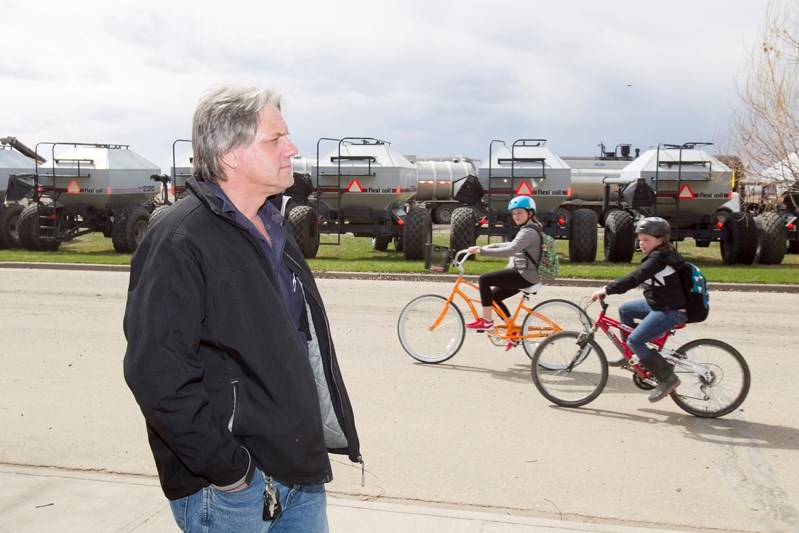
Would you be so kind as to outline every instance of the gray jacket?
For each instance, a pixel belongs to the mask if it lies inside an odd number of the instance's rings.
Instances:
[[[481,247],[480,254],[489,257],[510,257],[507,268],[516,270],[532,285],[540,282],[537,265],[541,258],[541,226],[534,222],[527,222],[519,231],[515,238],[511,242],[499,243]]]

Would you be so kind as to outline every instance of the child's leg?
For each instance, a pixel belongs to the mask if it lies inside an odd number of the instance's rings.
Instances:
[[[658,386],[648,399],[653,402],[658,401],[664,398],[679,386],[680,382],[674,373],[673,367],[660,355],[658,351],[647,346],[647,342],[662,335],[683,321],[681,316],[683,313],[675,311],[659,311],[653,310],[642,320],[628,338],[627,343],[640,360],[640,364],[650,372],[658,380]]]
[[[515,293],[520,289],[531,285],[517,271],[509,269],[504,269],[483,274],[479,277],[478,284],[480,292],[481,305],[483,306],[483,317],[487,320],[492,320],[492,301],[496,301],[507,317],[510,314],[507,308],[501,300]],[[503,289],[513,289],[511,293],[503,296],[499,299],[496,298],[497,291]],[[492,290],[492,287],[497,287],[497,289]]]

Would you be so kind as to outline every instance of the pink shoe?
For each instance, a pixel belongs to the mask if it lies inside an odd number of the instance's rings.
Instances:
[[[505,351],[505,352],[509,351],[513,348],[519,345],[520,340],[511,340],[506,344]],[[511,333],[511,338],[515,337],[519,334]]]
[[[476,321],[472,323],[466,324],[466,328],[470,329],[483,330],[493,328],[495,322],[486,320],[481,317]]]

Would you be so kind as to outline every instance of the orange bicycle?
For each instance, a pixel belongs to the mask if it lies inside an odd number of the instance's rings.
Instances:
[[[423,363],[440,363],[449,359],[457,353],[464,342],[466,331],[463,314],[454,302],[458,299],[464,304],[475,320],[480,316],[478,312],[479,298],[473,298],[464,291],[479,292],[478,285],[465,279],[463,265],[471,254],[466,250],[462,250],[453,255],[447,247],[432,246],[426,262],[426,268],[438,272],[446,272],[450,263],[458,269],[459,274],[448,296],[433,294],[422,295],[410,301],[401,312],[398,322],[398,334],[401,345],[410,356]],[[532,358],[539,343],[551,334],[565,330],[587,331],[593,323],[584,310],[574,303],[560,299],[552,299],[541,302],[532,308],[528,304],[530,296],[541,289],[541,283],[521,290],[521,297],[512,315],[508,317],[495,302],[491,305],[498,318],[491,329],[483,330],[492,344],[508,349],[521,345],[528,357]],[[430,260],[430,256],[438,257],[439,261]]]

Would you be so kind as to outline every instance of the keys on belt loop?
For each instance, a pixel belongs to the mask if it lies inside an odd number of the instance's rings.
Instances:
[[[279,491],[272,483],[272,477],[265,474],[263,474],[264,484],[265,482],[264,497],[264,504],[262,517],[264,521],[272,521],[281,513],[281,507],[279,499]]]

